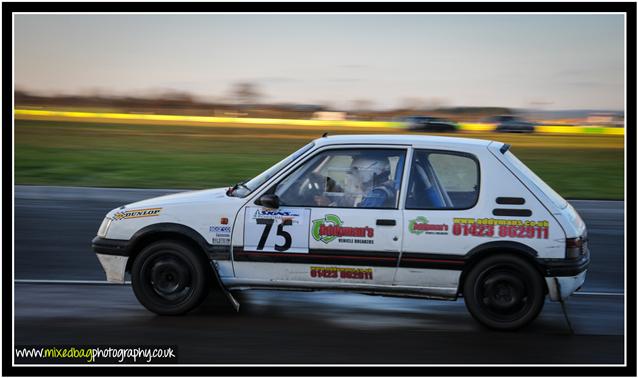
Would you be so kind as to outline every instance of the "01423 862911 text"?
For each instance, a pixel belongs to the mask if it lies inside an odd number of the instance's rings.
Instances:
[[[486,218],[454,218],[453,222],[452,233],[455,236],[467,236],[490,237],[528,238],[547,239],[549,236],[549,222],[545,220],[541,221],[517,220]]]

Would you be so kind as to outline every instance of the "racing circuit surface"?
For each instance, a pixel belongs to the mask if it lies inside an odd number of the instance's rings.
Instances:
[[[588,225],[592,262],[584,288],[568,300],[566,307],[575,333],[571,335],[559,304],[548,301],[539,318],[529,327],[514,333],[495,332],[483,328],[471,318],[462,301],[441,301],[370,296],[359,294],[323,292],[250,291],[235,295],[241,304],[240,313],[233,312],[219,293],[213,293],[202,308],[180,317],[160,317],[149,312],[138,303],[129,285],[95,284],[91,281],[105,281],[105,277],[90,244],[106,212],[123,204],[175,191],[15,186],[15,344],[132,345],[177,345],[179,363],[234,364],[493,364],[621,364],[624,360],[624,203],[620,201],[571,201]],[[92,282],[60,283],[55,280],[75,280]]]

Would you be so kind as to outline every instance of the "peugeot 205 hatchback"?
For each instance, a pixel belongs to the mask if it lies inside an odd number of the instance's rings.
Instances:
[[[546,295],[553,301],[562,301],[583,285],[589,262],[586,226],[574,209],[509,151],[509,145],[489,140],[423,136],[353,135],[318,138],[251,180],[228,187],[168,195],[126,205],[108,212],[92,244],[109,281],[122,283],[129,272],[136,297],[149,311],[164,315],[183,314],[199,305],[214,284],[220,286],[238,309],[231,291],[254,288],[342,290],[372,294],[456,300],[461,295],[474,318],[487,327],[505,330],[516,329],[533,321],[542,309]]]

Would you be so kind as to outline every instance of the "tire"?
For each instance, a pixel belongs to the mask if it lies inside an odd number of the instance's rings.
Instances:
[[[522,258],[512,255],[495,255],[481,260],[474,266],[465,279],[463,287],[463,295],[467,309],[476,320],[489,328],[506,331],[516,330],[529,324],[535,319],[543,308],[545,297],[545,288],[543,279],[538,271],[530,264]]]
[[[179,315],[184,314],[198,306],[206,297],[210,291],[213,273],[208,261],[199,253],[183,243],[170,240],[165,240],[153,243],[144,248],[134,260],[131,270],[132,286],[135,294],[140,303],[150,311],[160,315]]]

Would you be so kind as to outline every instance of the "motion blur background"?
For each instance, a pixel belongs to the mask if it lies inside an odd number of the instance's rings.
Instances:
[[[286,155],[320,134],[434,132],[461,136],[494,139],[512,144],[515,153],[566,198],[623,199],[624,97],[624,18],[623,14],[520,15],[370,14],[348,15],[326,14],[54,15],[15,15],[16,183],[114,187],[202,188],[224,186],[252,177]],[[419,118],[414,116],[438,117],[435,121]],[[496,132],[533,132],[522,135]]]
[[[624,362],[624,142],[625,126],[625,14],[474,14],[186,14],[160,15],[14,14],[15,140],[15,344],[94,345],[145,343],[179,346],[179,362],[204,363],[620,363]],[[376,133],[417,133],[492,139],[512,144],[511,150],[544,180],[574,205],[588,225],[592,262],[584,288],[567,303],[574,334],[570,334],[559,304],[547,302],[543,313],[530,327],[515,333],[494,333],[479,326],[464,309],[463,301],[443,302],[326,292],[298,293],[256,291],[236,295],[242,305],[239,314],[227,309],[222,296],[184,317],[159,317],[143,309],[128,286],[104,285],[104,273],[89,245],[105,213],[123,204],[185,189],[223,187],[249,179],[324,132],[331,134]]]

